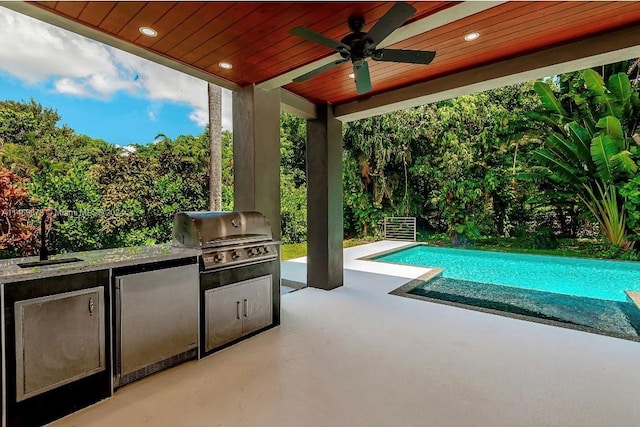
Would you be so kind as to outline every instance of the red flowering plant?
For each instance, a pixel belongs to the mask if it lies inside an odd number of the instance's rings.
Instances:
[[[0,258],[7,258],[19,256],[29,256],[37,253],[38,229],[30,220],[34,213],[33,202],[24,184],[25,179],[19,177],[6,168],[0,167]]]

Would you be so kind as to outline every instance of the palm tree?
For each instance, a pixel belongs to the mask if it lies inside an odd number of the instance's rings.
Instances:
[[[215,211],[220,211],[222,204],[222,196],[221,192],[222,180],[221,127],[221,103],[222,91],[220,87],[208,82],[209,127],[210,137],[210,210]]]

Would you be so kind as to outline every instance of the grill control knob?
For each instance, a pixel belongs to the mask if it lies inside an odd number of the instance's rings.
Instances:
[[[260,248],[260,252],[264,254],[268,253],[269,250],[268,247],[264,246]]]
[[[239,258],[241,257],[241,253],[239,251],[235,250],[233,251],[231,256],[234,260]]]
[[[251,256],[256,255],[260,253],[260,249],[256,247],[254,247],[249,249],[249,255]]]
[[[224,259],[225,258],[223,253],[216,253],[214,256],[214,262],[219,263],[223,261]]]

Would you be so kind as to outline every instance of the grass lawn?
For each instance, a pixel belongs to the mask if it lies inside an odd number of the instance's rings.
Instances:
[[[291,259],[307,256],[307,246],[306,241],[302,243],[288,244],[281,244],[281,260],[284,261]],[[375,240],[353,239],[343,240],[343,248],[346,248],[359,245],[373,242]]]
[[[605,243],[596,239],[558,239],[556,249],[537,248],[531,247],[525,239],[499,237],[500,238],[480,238],[470,245],[464,247],[469,249],[547,255],[604,259],[639,260],[640,252],[635,250],[623,252],[613,250]],[[308,255],[306,243],[285,244],[281,245],[281,257],[283,261]],[[418,241],[434,246],[453,247],[445,234],[427,236],[419,236]],[[377,240],[376,239],[348,239],[343,241],[343,248],[369,243]]]

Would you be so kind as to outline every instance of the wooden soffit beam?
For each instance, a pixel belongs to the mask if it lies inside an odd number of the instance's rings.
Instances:
[[[335,117],[344,122],[351,121],[453,98],[464,95],[488,90],[564,73],[593,67],[640,56],[640,26],[634,26],[605,34],[598,35],[563,45],[456,73],[359,100],[336,105],[334,109]]]
[[[285,89],[280,88],[281,107],[282,111],[289,113],[308,120],[315,119],[317,118],[316,105],[305,98],[291,92]]]

